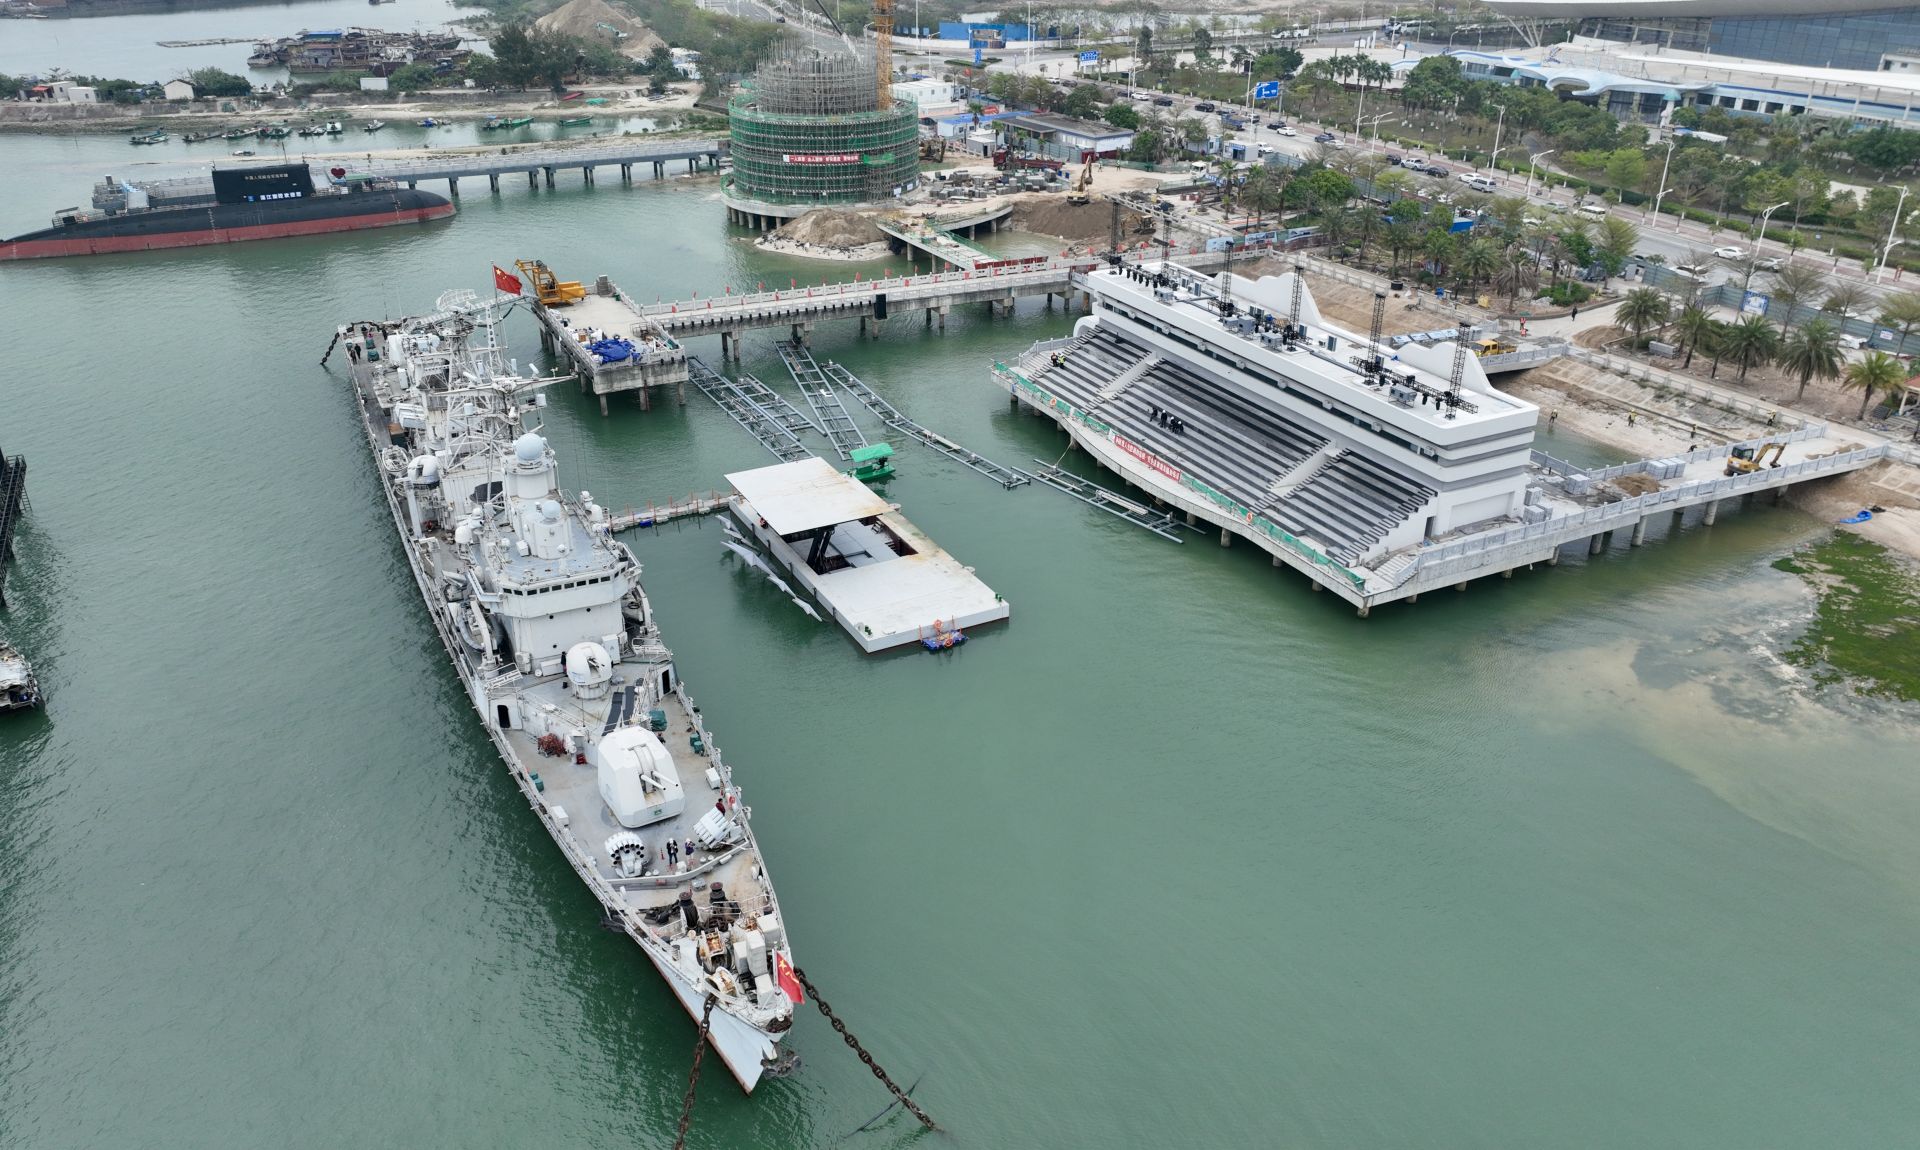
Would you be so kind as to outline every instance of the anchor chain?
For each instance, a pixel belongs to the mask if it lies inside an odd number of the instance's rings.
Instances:
[[[793,967],[794,976],[834,1029],[859,1058],[890,1091],[899,1103],[916,1117],[929,1130],[938,1128],[929,1115],[902,1090],[864,1048],[858,1040],[835,1014],[800,968]]]
[[[718,1001],[717,995],[709,993],[705,1000],[688,1084],[683,1101],[683,1107],[679,1122],[673,1150],[683,1150],[693,1108],[705,1049],[709,1033],[711,1014]]]

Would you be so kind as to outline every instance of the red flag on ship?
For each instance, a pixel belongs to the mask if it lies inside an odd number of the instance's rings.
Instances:
[[[792,966],[784,954],[775,954],[775,970],[777,982],[784,993],[797,1005],[804,1003],[805,999],[801,986],[794,974]]]
[[[522,283],[520,279],[495,265],[492,270],[496,287],[499,291],[518,296],[522,291]]]

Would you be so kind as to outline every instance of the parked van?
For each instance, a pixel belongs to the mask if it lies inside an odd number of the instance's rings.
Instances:
[[[1483,176],[1476,176],[1467,182],[1471,188],[1477,191],[1485,193],[1493,193],[1497,191],[1498,185],[1496,181],[1489,177]]]
[[[1607,207],[1603,204],[1583,204],[1575,209],[1580,214],[1592,219],[1598,220],[1606,218],[1608,214]]]

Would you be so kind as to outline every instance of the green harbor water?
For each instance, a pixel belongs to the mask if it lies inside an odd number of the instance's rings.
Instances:
[[[887,1097],[810,1008],[792,1034],[804,1068],[746,1099],[709,1059],[689,1146],[1892,1148],[1920,1131],[1920,838],[1914,706],[1816,691],[1780,658],[1813,612],[1807,587],[1770,563],[1828,528],[1789,509],[1727,511],[1719,523],[1358,617],[1246,546],[1165,542],[1042,488],[1010,491],[907,445],[888,496],[1011,602],[1014,617],[951,655],[869,657],[725,559],[711,523],[633,537],[669,642],[750,800],[801,962],[858,1035],[946,1128],[929,1138],[900,1116],[850,1138]],[[729,236],[713,182],[580,186],[475,196],[445,225],[317,239],[0,267],[8,350],[0,388],[0,447],[29,457],[32,502],[0,627],[35,659],[52,701],[43,715],[0,722],[0,1147],[670,1147],[695,1029],[633,945],[597,927],[598,909],[520,801],[455,683],[399,553],[343,383],[316,364],[336,322],[425,311],[447,287],[486,288],[489,265],[542,257],[569,279],[608,274],[643,300],[884,270],[780,260]],[[820,326],[815,352],[842,361],[919,420],[1006,464],[1061,457],[1063,435],[1010,409],[985,368],[1070,322],[1030,300],[1011,321],[958,313],[943,337],[902,316],[865,344],[848,324]],[[705,399],[606,417],[569,388],[544,413],[567,483],[616,508],[708,489],[770,458]],[[120,139],[0,138],[0,234],[31,230],[127,153]],[[778,387],[786,378],[763,332],[745,366]],[[538,352],[532,321],[516,315],[507,333],[524,357]]]

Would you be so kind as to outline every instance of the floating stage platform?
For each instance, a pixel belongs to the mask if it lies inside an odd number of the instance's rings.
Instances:
[[[729,507],[747,534],[797,579],[868,654],[917,643],[946,647],[970,628],[1010,617],[1010,607],[1000,596],[866,486],[817,457],[726,475],[735,492]]]

